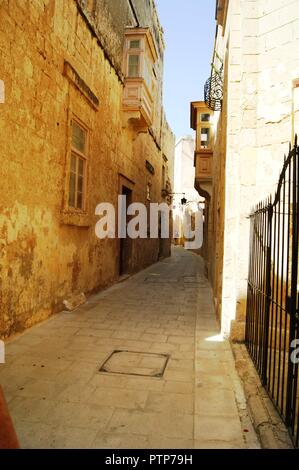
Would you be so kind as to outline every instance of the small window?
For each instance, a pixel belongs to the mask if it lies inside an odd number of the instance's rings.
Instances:
[[[130,43],[130,49],[140,49],[140,40],[131,40]]]
[[[207,113],[202,114],[200,115],[201,121],[202,122],[210,122],[210,117],[211,115]]]
[[[75,121],[72,121],[72,133],[70,171],[69,190],[69,207],[82,210],[84,209],[84,195],[86,172],[86,150],[87,134],[86,130]]]
[[[201,148],[206,149],[204,148],[209,148],[210,142],[210,129],[208,128],[201,128],[200,138],[201,142]]]
[[[166,183],[166,178],[165,167],[163,164],[162,169],[162,189],[165,189]]]
[[[131,77],[138,77],[139,75],[139,55],[129,55],[128,68],[128,76]]]

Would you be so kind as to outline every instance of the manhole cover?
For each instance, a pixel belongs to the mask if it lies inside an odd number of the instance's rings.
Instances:
[[[158,377],[162,377],[166,368],[170,356],[167,354],[136,352],[124,350],[114,350],[101,366],[99,370],[101,372],[117,374],[135,375],[139,376]]]

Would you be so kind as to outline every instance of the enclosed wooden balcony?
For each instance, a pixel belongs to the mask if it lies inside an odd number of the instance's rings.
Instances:
[[[151,127],[153,120],[153,99],[147,87],[143,78],[139,78],[126,78],[123,99],[123,110],[125,113],[126,119],[140,126],[146,126]]]
[[[191,103],[191,126],[196,132],[196,143],[194,156],[195,176],[195,186],[200,195],[206,198],[206,193],[211,193],[212,188],[213,166],[213,111],[206,106],[205,102],[200,101]]]
[[[212,181],[213,155],[213,151],[208,151],[210,152],[201,153],[195,152],[195,177],[200,180],[207,181]]]
[[[148,28],[131,28],[126,30],[125,36],[126,36],[125,42],[124,61],[125,78],[123,98],[123,109],[126,120],[138,127],[150,127],[153,123],[153,113],[155,92],[157,85],[157,78],[155,70],[155,66],[158,56],[154,41],[151,33]]]

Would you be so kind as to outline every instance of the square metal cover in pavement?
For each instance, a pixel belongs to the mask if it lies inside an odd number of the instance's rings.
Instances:
[[[153,377],[162,377],[166,368],[170,356],[167,354],[150,353],[138,352],[123,350],[114,350],[101,366],[99,370],[101,372],[109,373]]]

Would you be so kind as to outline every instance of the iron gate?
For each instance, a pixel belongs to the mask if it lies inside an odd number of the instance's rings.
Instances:
[[[298,306],[299,302],[298,259],[299,227],[299,154],[296,135],[294,148],[290,149],[282,170],[274,200],[270,197],[264,202],[257,205],[252,212],[250,228],[250,251],[247,302],[246,321],[246,345],[263,383],[276,407],[287,426],[295,447],[298,447],[299,431],[299,391],[298,382],[299,338],[299,325]]]

